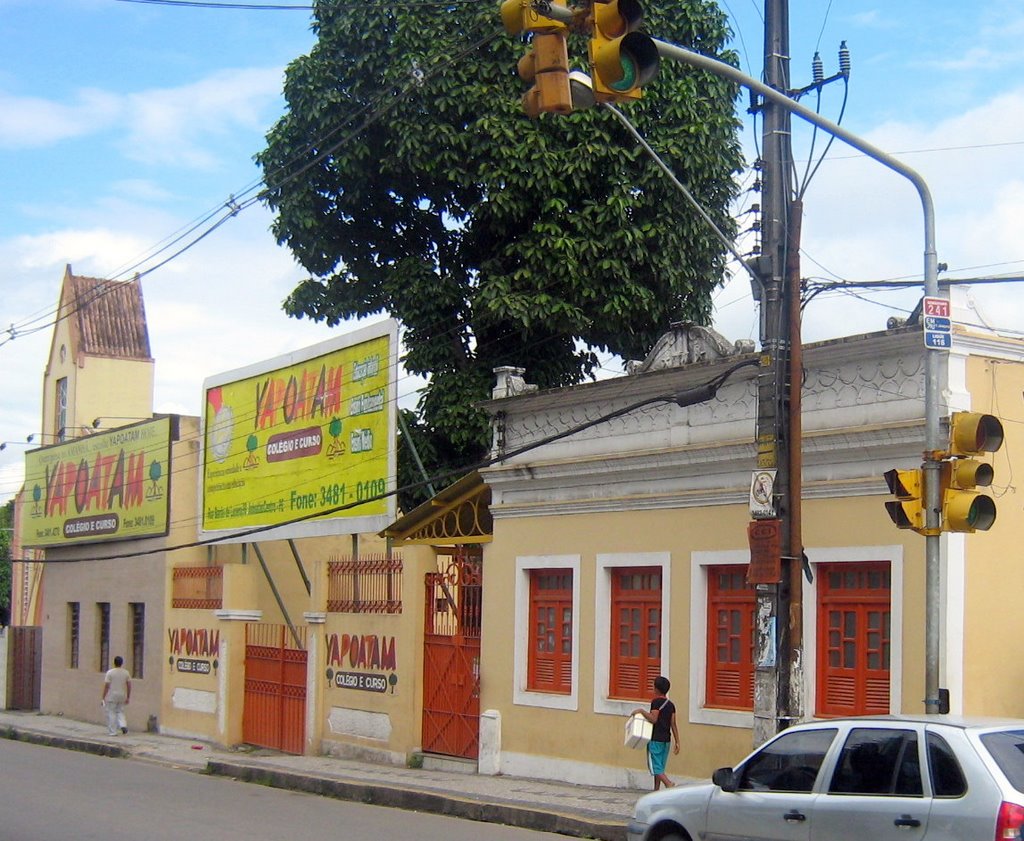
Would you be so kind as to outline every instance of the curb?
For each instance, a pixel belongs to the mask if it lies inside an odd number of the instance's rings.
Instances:
[[[32,731],[20,730],[14,727],[0,728],[0,736],[10,740],[76,751],[114,758],[130,758],[130,752],[124,747],[66,737],[53,736]]]
[[[606,814],[595,812],[589,817],[584,809],[571,814],[527,807],[518,802],[476,798],[411,787],[397,787],[350,779],[328,778],[260,765],[208,759],[205,768],[192,769],[199,772],[267,786],[367,804],[415,811],[600,841],[626,841],[625,820],[609,820]],[[50,747],[77,751],[112,758],[132,758],[132,751],[124,746],[66,736],[57,736],[11,726],[0,727],[0,738]]]
[[[589,819],[573,815],[542,811],[511,803],[496,803],[411,788],[399,788],[368,783],[325,778],[272,768],[212,760],[207,763],[207,773],[265,785],[276,788],[300,791],[338,799],[455,817],[471,820],[601,841],[626,841],[625,822],[609,822],[600,818]]]

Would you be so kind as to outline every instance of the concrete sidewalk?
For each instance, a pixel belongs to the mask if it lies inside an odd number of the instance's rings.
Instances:
[[[295,756],[264,750],[230,750],[203,742],[152,733],[129,733],[124,736],[107,736],[104,725],[31,712],[0,711],[0,737],[108,756],[157,762],[169,766],[364,803],[401,808],[605,841],[625,841],[625,825],[642,790],[590,787],[538,780],[440,770],[419,769],[319,756]]]

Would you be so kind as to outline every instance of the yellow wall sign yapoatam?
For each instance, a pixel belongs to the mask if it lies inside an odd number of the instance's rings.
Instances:
[[[388,321],[296,353],[208,379],[204,384],[202,533],[222,535],[233,532],[242,540],[246,530],[274,527],[273,538],[379,531],[394,517],[394,489],[396,322]],[[272,536],[261,531],[260,540]]]
[[[177,418],[166,417],[27,452],[25,458],[26,476],[20,521],[22,544],[29,547],[59,546],[166,535],[168,526],[170,467],[170,443]]]

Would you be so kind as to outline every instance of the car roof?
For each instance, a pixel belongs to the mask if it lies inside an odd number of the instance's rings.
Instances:
[[[801,723],[811,725],[846,724],[855,725],[859,723],[882,722],[902,723],[906,724],[917,723],[940,725],[968,730],[999,729],[1017,729],[1024,730],[1024,719],[1004,717],[966,716],[954,715],[931,715],[922,713],[920,714],[898,714],[828,719],[819,719]]]

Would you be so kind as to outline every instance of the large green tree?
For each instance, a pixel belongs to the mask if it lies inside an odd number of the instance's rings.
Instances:
[[[602,108],[529,120],[519,106],[523,85],[513,71],[526,45],[503,31],[496,1],[452,0],[448,3],[321,0],[314,5],[314,50],[290,64],[285,80],[286,114],[268,133],[266,149],[258,155],[275,219],[273,231],[310,274],[284,303],[288,314],[335,323],[384,311],[401,321],[407,372],[429,377],[412,430],[430,470],[471,463],[487,449],[488,420],[473,404],[488,397],[497,365],[525,366],[528,380],[546,388],[574,384],[593,374],[598,349],[640,359],[674,320],[707,324],[712,291],[723,279],[725,259],[722,244],[613,115]],[[702,72],[665,62],[641,101],[622,106],[634,124],[726,233],[734,229],[728,212],[741,162],[732,84]],[[711,0],[651,0],[645,26],[656,37],[728,59],[726,18]],[[571,64],[586,70],[587,38],[575,33],[570,38]],[[407,459],[399,472],[402,483],[414,478]]]

